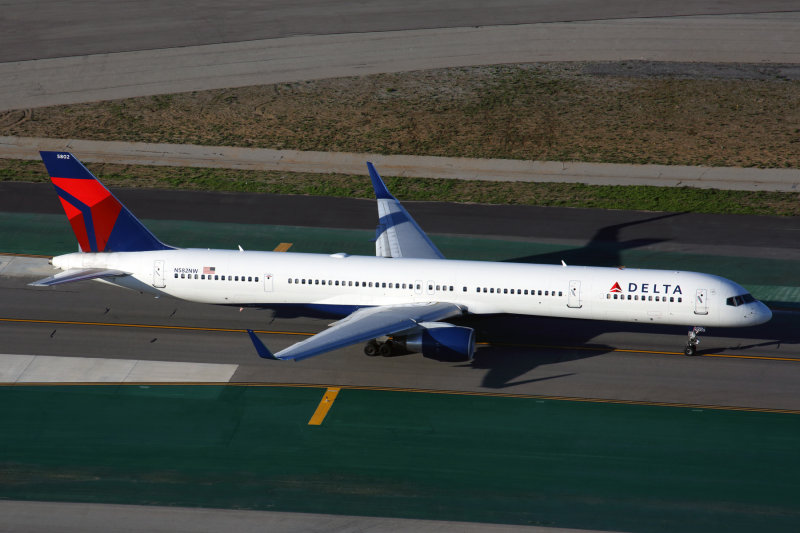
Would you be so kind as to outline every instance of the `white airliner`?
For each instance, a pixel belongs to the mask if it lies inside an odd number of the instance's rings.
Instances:
[[[693,326],[684,353],[693,355],[705,326],[740,327],[761,324],[771,319],[771,311],[738,284],[717,276],[693,272],[616,268],[447,260],[388,190],[371,163],[367,163],[377,199],[379,220],[376,236],[376,256],[357,256],[233,250],[178,249],[160,242],[71,154],[67,152],[40,152],[82,251],[54,257],[51,263],[64,271],[31,285],[42,286],[92,279],[139,291],[203,303],[320,312],[343,318],[326,329],[273,355],[251,330],[247,330],[260,357],[298,360],[364,341],[367,355],[409,351],[436,358],[472,359],[475,351],[475,330],[441,321],[468,314],[510,314]]]

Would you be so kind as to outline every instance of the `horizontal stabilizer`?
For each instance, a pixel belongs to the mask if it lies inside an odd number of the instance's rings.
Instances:
[[[89,268],[87,269],[73,269],[62,272],[50,277],[39,280],[28,284],[31,286],[50,286],[60,284],[100,278],[127,276],[129,273],[117,270],[97,268]]]

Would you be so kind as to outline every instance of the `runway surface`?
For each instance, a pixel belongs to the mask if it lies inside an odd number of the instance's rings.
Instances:
[[[153,1],[130,4],[122,16],[107,13],[117,7],[103,2],[24,4],[8,9],[2,34],[4,61],[0,63],[0,110],[199,90],[458,66],[547,61],[604,61],[631,60],[771,63],[777,66],[800,62],[800,14],[793,2],[778,0],[760,2],[754,15],[751,2],[703,3],[655,2],[644,5],[626,0],[600,4],[583,1],[551,3],[510,0],[486,9],[473,2],[445,2],[432,9],[426,4],[384,1],[380,4],[310,2],[277,9],[256,9],[253,3],[203,9],[192,2],[158,8]]]
[[[198,2],[178,1],[168,5],[152,0],[129,2],[123,12],[116,6],[100,0],[83,0],[67,3],[55,0],[33,3],[21,1],[9,2],[3,16],[1,62],[72,56],[270,39],[300,35],[325,35],[408,30],[430,28],[448,28],[596,20],[760,13],[784,13],[798,10],[796,3],[789,0],[770,0],[757,3],[738,0],[722,3],[713,1],[679,2],[656,0],[643,4],[635,0],[615,0],[601,5],[583,0],[568,0],[555,3],[546,1],[504,0],[489,6],[479,0],[443,1],[434,3],[381,0],[367,4],[358,1],[346,0],[333,3],[319,0],[306,0],[290,3],[237,0],[223,4],[206,0]]]

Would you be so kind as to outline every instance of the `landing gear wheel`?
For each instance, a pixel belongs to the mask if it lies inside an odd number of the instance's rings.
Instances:
[[[378,356],[380,346],[375,340],[371,340],[365,345],[364,349],[364,353],[368,356]]]
[[[688,333],[688,340],[683,353],[687,356],[695,356],[697,351],[697,345],[700,343],[699,334],[705,332],[705,328],[701,327],[693,327]]]
[[[382,356],[387,357],[393,355],[393,343],[390,341],[386,341],[379,346],[378,353]]]

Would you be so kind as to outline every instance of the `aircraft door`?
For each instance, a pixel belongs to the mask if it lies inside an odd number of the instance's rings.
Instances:
[[[264,291],[267,292],[272,292],[273,290],[273,276],[271,273],[268,273],[264,274]]]
[[[567,305],[571,308],[578,308],[582,307],[581,295],[580,290],[581,282],[578,280],[571,280],[569,283],[568,297],[568,301]]]
[[[157,288],[161,288],[165,287],[164,260],[155,260],[153,267],[153,286]]]
[[[707,289],[696,289],[695,306],[694,313],[700,315],[708,315]]]
[[[426,284],[426,290],[427,294],[432,295],[434,294],[434,287],[435,285],[434,281],[428,280]]]
[[[423,281],[421,280],[417,280],[416,279],[414,288],[415,294],[421,295],[423,291],[422,290]]]

